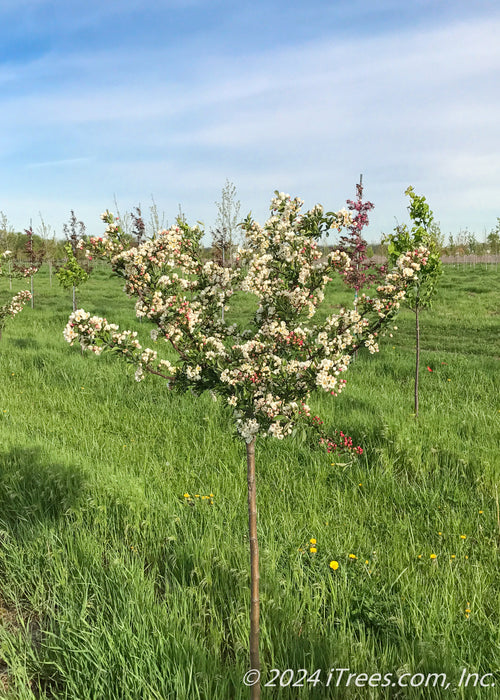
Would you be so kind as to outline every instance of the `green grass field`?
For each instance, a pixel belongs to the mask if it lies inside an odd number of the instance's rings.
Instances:
[[[244,444],[234,439],[229,411],[209,398],[170,394],[165,382],[155,376],[136,384],[132,368],[107,355],[94,357],[66,344],[61,334],[71,311],[71,298],[43,268],[35,279],[35,309],[27,308],[6,326],[0,346],[0,697],[93,700],[237,699],[249,697],[241,679],[248,666],[249,562]],[[500,697],[498,689],[455,688],[463,668],[480,674],[493,673],[500,688],[500,611],[498,487],[500,483],[500,273],[478,268],[473,272],[446,267],[433,311],[421,314],[420,418],[413,417],[414,319],[410,312],[401,312],[393,338],[385,337],[377,355],[360,354],[350,369],[345,393],[335,399],[319,394],[311,403],[329,427],[342,429],[364,448],[363,456],[352,462],[309,447],[295,439],[257,441],[259,532],[261,555],[261,653],[264,683],[272,678],[270,668],[320,670],[324,682],[330,669],[344,667],[358,673],[446,673],[451,688],[343,687],[263,688],[263,698],[439,698]],[[121,291],[121,283],[101,267],[81,290],[79,306],[139,332],[146,344],[151,326],[133,318],[133,303]],[[324,304],[327,311],[351,298],[350,292],[333,285]],[[8,281],[0,282],[0,300],[6,297]],[[316,553],[309,551],[310,538],[317,540]]]

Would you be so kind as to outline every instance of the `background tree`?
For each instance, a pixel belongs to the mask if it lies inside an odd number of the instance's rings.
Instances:
[[[338,249],[347,253],[351,261],[351,266],[346,270],[343,280],[346,285],[355,290],[355,303],[360,289],[371,285],[380,280],[385,272],[385,266],[379,266],[367,255],[368,244],[362,235],[362,231],[369,223],[368,212],[374,208],[374,204],[369,201],[363,201],[363,194],[362,175],[360,175],[360,182],[356,186],[356,200],[347,200],[348,209],[353,213],[352,220],[347,229],[349,233],[340,237]]]
[[[52,286],[52,267],[60,252],[60,246],[56,240],[55,233],[52,228],[51,225],[46,223],[40,211],[39,213],[40,223],[36,230],[42,240],[45,253],[45,261],[47,262],[49,269],[49,285]]]
[[[15,248],[15,238],[17,237],[14,229],[10,224],[6,215],[3,211],[0,211],[0,251],[7,251],[8,255],[4,260],[4,272],[9,278],[9,282],[10,290],[12,290],[12,252]]]
[[[133,245],[138,246],[143,242],[146,232],[146,227],[142,215],[141,207],[140,204],[134,208],[135,209],[131,212],[132,226]]]
[[[56,275],[61,286],[65,289],[72,289],[72,299],[73,311],[76,311],[77,303],[77,293],[79,286],[88,280],[89,274],[79,262],[74,254],[71,244],[67,242],[64,247],[67,258],[66,262],[57,269]]]
[[[7,250],[11,251],[14,249],[13,240],[16,235],[15,230],[9,223],[7,215],[2,211],[0,211],[0,248],[3,250]]]
[[[230,267],[230,255],[231,243],[228,230],[224,228],[218,228],[212,231],[212,238],[213,260],[223,267]]]
[[[151,194],[151,199],[152,203],[149,208],[149,212],[150,214],[148,223],[147,228],[152,238],[155,238],[158,232],[168,227],[168,223],[166,219],[165,211],[160,211],[154,198],[153,194]]]
[[[40,268],[45,254],[45,251],[43,245],[39,246],[37,250],[34,244],[35,234],[30,223],[30,227],[24,231],[26,239],[25,238],[24,251],[27,265],[16,263],[14,265],[14,271],[24,277],[30,277],[31,293],[31,308],[34,308],[34,285],[33,278]]]
[[[0,306],[0,341],[2,338],[2,332],[8,319],[13,317],[22,310],[24,305],[31,297],[31,293],[27,290],[23,290],[15,295],[7,302]],[[11,251],[7,250],[0,254],[0,278],[6,274],[8,265],[8,271],[9,277],[12,273],[9,264],[9,259],[11,255]],[[22,273],[17,273],[18,277]]]
[[[406,304],[415,314],[416,361],[415,366],[414,397],[414,404],[415,416],[418,416],[419,404],[419,371],[420,349],[420,336],[419,315],[421,310],[431,307],[439,278],[442,273],[442,266],[440,254],[440,241],[436,237],[436,228],[433,224],[433,214],[424,196],[418,196],[410,185],[404,193],[410,197],[410,203],[408,209],[413,224],[410,230],[406,224],[396,226],[394,233],[386,236],[389,263],[393,264],[403,252],[413,249],[418,250],[428,249],[428,254],[425,266],[418,267],[410,267],[407,272],[412,282],[406,293]]]
[[[81,221],[77,220],[74,210],[71,210],[69,222],[67,224],[63,224],[63,233],[66,239],[70,244],[75,257],[79,249],[79,243],[84,237],[86,229],[85,224]]]
[[[215,202],[218,212],[212,237],[213,243],[217,257],[222,259],[222,266],[228,265],[229,267],[233,267],[234,259],[234,248],[236,244],[237,232],[239,222],[241,202],[236,199],[236,188],[234,184],[227,179],[224,188],[223,186],[220,202]]]
[[[498,254],[500,249],[500,217],[497,217],[497,224],[495,228],[491,230],[487,236],[486,241],[490,249],[493,254]]]
[[[58,267],[56,274],[60,284],[65,289],[72,289],[72,302],[73,312],[77,307],[77,293],[79,286],[88,280],[92,268],[90,264],[91,256],[87,257],[83,251],[86,226],[83,222],[77,220],[74,210],[71,210],[69,223],[63,225],[63,230],[66,240],[64,247],[66,255],[66,262]]]

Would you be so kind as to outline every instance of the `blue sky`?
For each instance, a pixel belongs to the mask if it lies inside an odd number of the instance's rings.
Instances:
[[[482,238],[500,214],[500,7],[497,1],[398,0],[302,1],[157,0],[146,4],[137,0],[71,0],[0,0],[0,207],[16,230],[40,224],[40,214],[59,236],[72,208],[93,234],[101,229],[99,214],[106,208],[113,210],[115,197],[122,212],[141,202],[146,218],[152,197],[171,223],[181,206],[189,221],[202,220],[209,231],[217,215],[215,204],[227,178],[236,185],[243,216],[250,210],[260,222],[267,217],[269,201],[275,188],[303,198],[307,207],[321,201],[328,209],[339,209],[353,193],[362,172],[366,197],[375,203],[367,238],[374,241],[407,216],[404,191],[409,184],[426,196],[445,235],[467,227]]]

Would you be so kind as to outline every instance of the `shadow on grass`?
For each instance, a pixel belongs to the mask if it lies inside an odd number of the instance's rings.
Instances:
[[[77,503],[83,488],[85,478],[84,473],[76,468],[51,461],[37,448],[27,448],[15,447],[7,452],[0,452],[0,526],[13,532],[21,531],[46,522],[52,522],[56,520]]]
[[[10,341],[11,344],[19,348],[39,348],[39,343],[36,339],[32,338],[11,338]]]

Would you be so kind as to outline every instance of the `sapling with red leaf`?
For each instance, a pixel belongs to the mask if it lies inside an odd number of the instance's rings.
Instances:
[[[380,281],[386,272],[386,267],[378,265],[367,257],[368,242],[363,238],[362,231],[369,223],[368,213],[375,207],[371,201],[363,201],[363,188],[361,175],[360,183],[356,185],[356,200],[347,200],[348,211],[352,212],[351,223],[347,226],[348,234],[341,236],[337,248],[349,256],[351,264],[342,277],[344,283],[355,291],[355,301],[357,300],[358,294],[362,288],[369,287]]]

